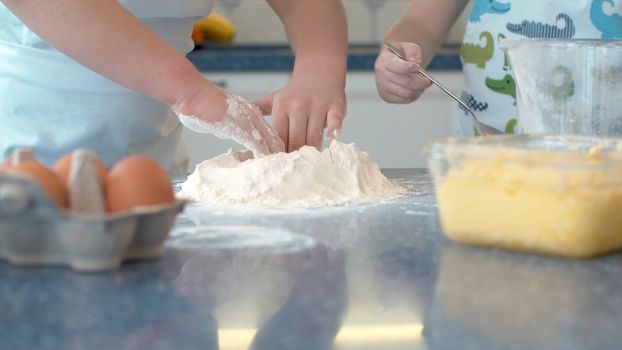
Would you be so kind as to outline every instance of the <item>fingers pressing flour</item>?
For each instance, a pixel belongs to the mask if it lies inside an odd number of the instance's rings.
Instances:
[[[229,94],[227,97],[227,112],[225,116],[222,120],[215,122],[207,122],[196,117],[176,113],[183,125],[196,132],[201,133],[208,133],[220,138],[227,139],[231,139],[241,144],[251,150],[256,157],[262,157],[273,153],[284,152],[285,149],[284,144],[275,131],[265,121],[259,108],[249,103],[240,96]]]

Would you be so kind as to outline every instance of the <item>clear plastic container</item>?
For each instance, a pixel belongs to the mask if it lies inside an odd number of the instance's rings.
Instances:
[[[515,80],[517,92],[518,122],[519,132],[526,133],[599,135],[617,136],[622,135],[622,40],[585,40],[527,39],[513,40],[507,39],[500,44],[509,57]]]
[[[494,137],[450,139],[429,144],[424,149],[434,181],[441,225],[447,237],[458,242],[579,258],[591,257],[622,248],[622,140],[582,136],[515,135],[503,135]]]

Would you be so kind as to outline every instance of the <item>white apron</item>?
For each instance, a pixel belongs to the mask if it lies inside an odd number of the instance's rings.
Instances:
[[[466,28],[461,53],[465,83],[461,96],[464,101],[473,109],[480,120],[496,128],[510,132],[516,132],[517,109],[516,104],[516,85],[508,59],[499,44],[503,38],[513,39],[537,38],[554,39],[622,39],[622,0],[616,0],[615,4],[607,0],[576,0],[570,1],[554,0],[532,1],[500,0],[475,0]],[[460,135],[473,135],[474,129],[470,117],[460,110]]]
[[[61,155],[80,147],[93,149],[108,167],[127,154],[139,154],[149,156],[157,160],[173,174],[186,173],[187,157],[180,139],[182,126],[166,105],[125,88],[87,69],[53,48],[32,32],[4,6],[0,3],[0,158],[9,155],[15,147],[32,147],[40,161],[50,165]],[[187,54],[193,47],[191,36],[193,22],[210,13],[212,6],[212,0],[121,0],[121,4],[138,17],[162,38],[182,54]]]

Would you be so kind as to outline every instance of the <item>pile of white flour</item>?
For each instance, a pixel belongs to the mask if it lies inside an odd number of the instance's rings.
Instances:
[[[231,151],[201,163],[182,185],[178,197],[208,204],[217,205],[276,207],[317,207],[369,201],[391,199],[399,196],[407,190],[385,178],[377,165],[369,160],[367,153],[362,151],[354,144],[345,144],[334,140],[328,148],[320,152],[314,147],[306,146],[295,152],[274,154],[254,160],[249,152]]]

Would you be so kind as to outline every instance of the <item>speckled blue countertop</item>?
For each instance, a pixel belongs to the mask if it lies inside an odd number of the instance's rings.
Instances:
[[[444,239],[439,229],[432,184],[426,172],[421,170],[393,170],[384,172],[410,189],[407,197],[382,203],[296,211],[245,211],[189,205],[179,217],[161,259],[126,264],[119,271],[96,274],[79,274],[63,268],[19,268],[0,261],[0,349],[205,349],[209,350],[266,349],[272,350],[429,349],[485,350],[490,349],[619,349],[622,342],[622,253],[584,262],[457,245]],[[267,235],[258,241],[247,229],[231,227],[250,224],[265,227]],[[209,236],[206,232],[225,225],[239,235]]]
[[[210,45],[208,46],[199,46],[187,56],[200,71],[289,71],[293,68],[294,56],[288,45]],[[371,44],[367,45],[350,45],[348,59],[348,70],[372,70],[379,48],[379,44]],[[460,70],[462,67],[457,47],[448,47],[441,49],[427,68],[431,70]]]

